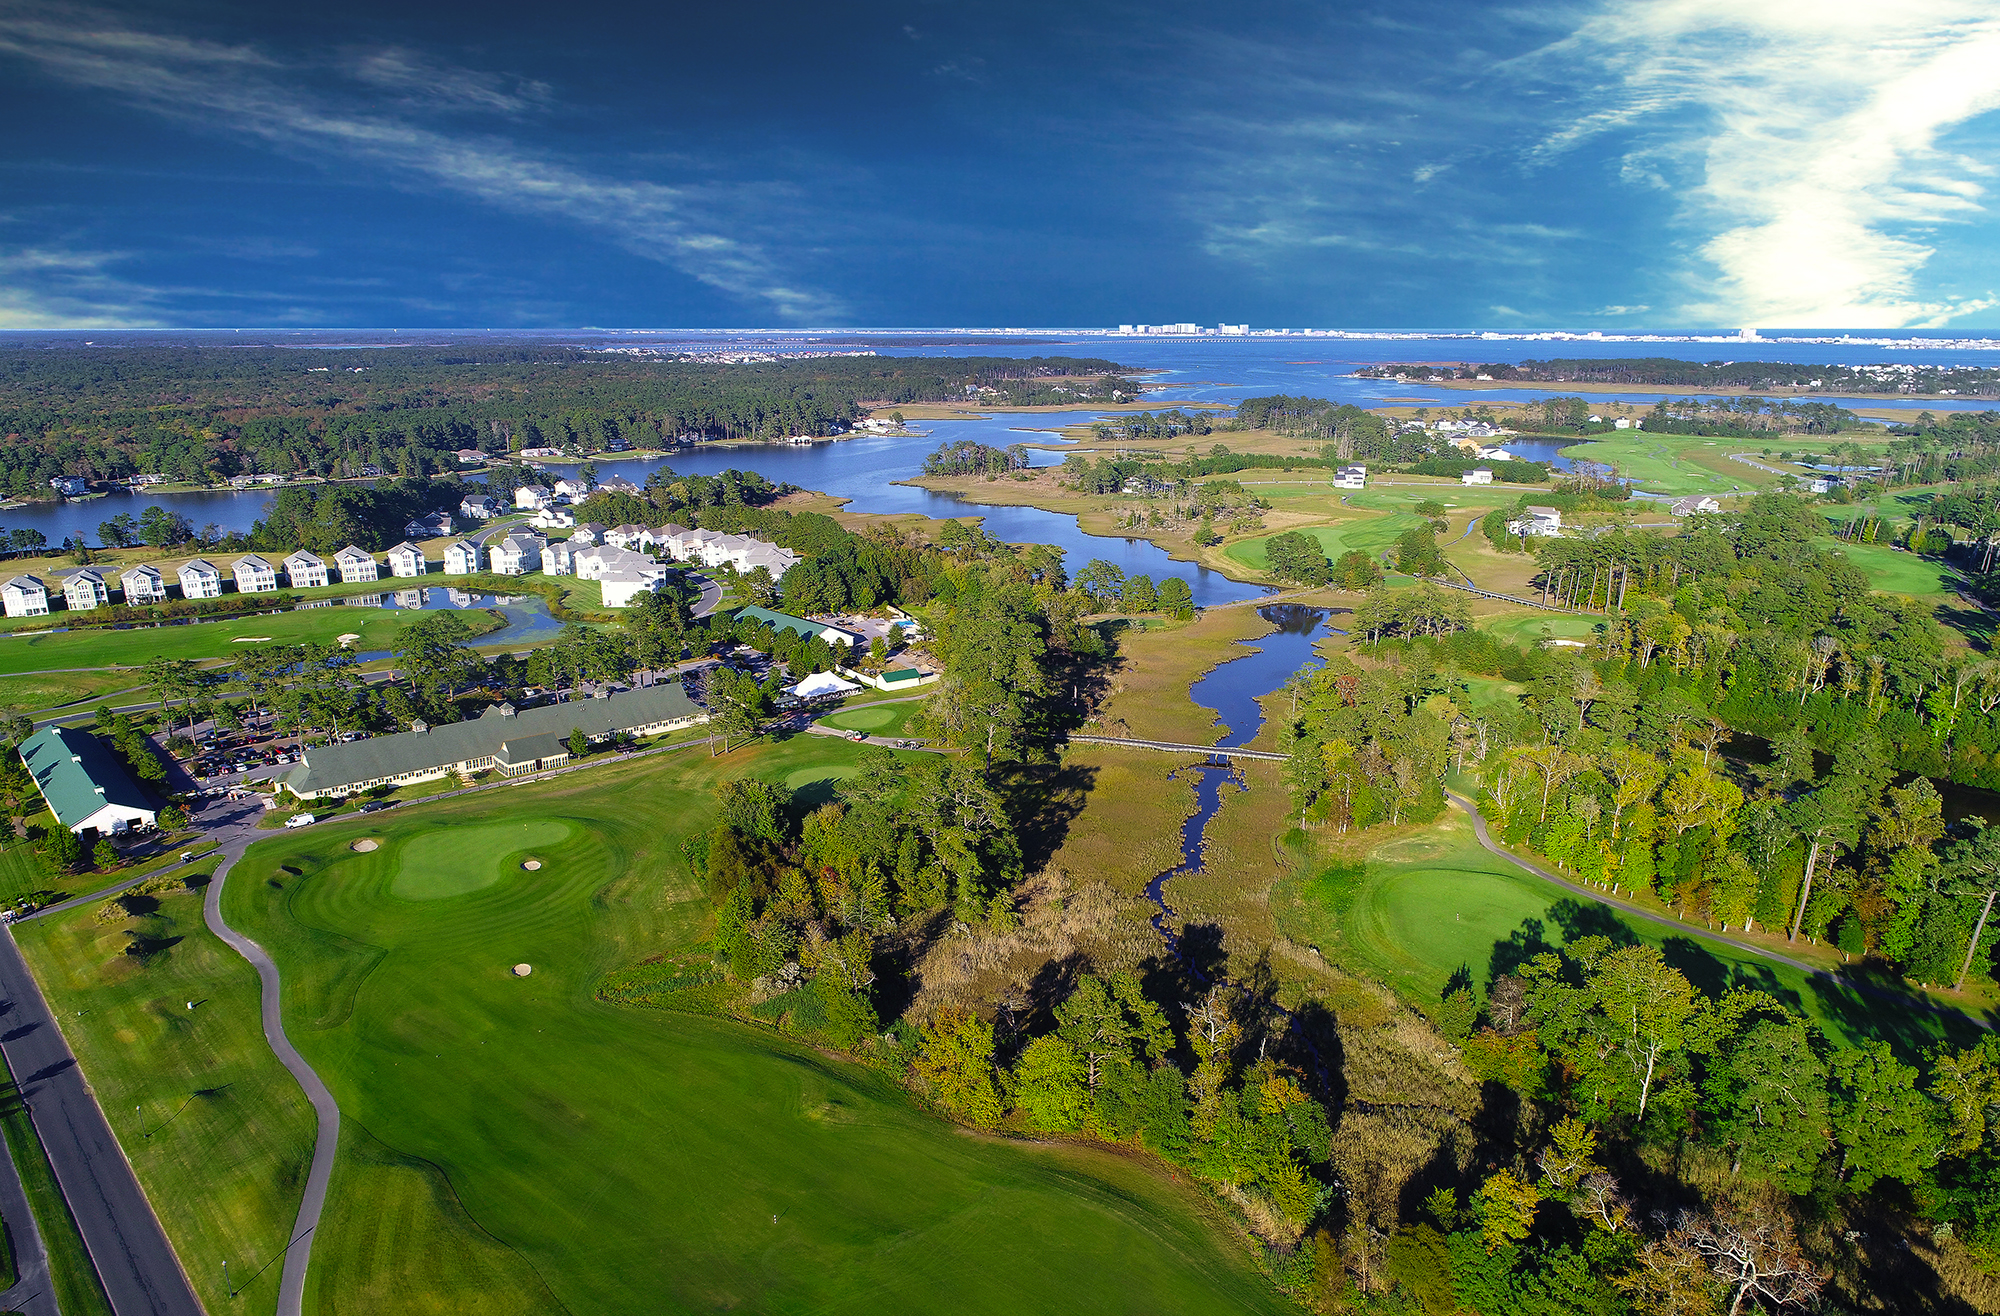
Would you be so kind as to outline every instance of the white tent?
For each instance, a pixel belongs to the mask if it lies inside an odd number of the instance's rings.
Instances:
[[[788,693],[800,698],[814,698],[822,695],[848,692],[861,688],[856,684],[845,680],[828,672],[822,672],[811,676],[789,688]]]

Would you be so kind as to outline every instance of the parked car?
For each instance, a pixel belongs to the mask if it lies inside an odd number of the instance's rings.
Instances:
[[[358,813],[371,813],[395,807],[398,802],[385,800],[371,802],[360,806]]]
[[[311,825],[317,820],[312,813],[301,813],[287,819],[283,825],[287,828],[297,828]]]

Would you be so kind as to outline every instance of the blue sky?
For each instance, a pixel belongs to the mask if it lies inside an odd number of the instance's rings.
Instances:
[[[1637,0],[1605,4],[979,3],[671,5],[181,3],[147,8],[0,2],[0,326],[467,326],[1086,325],[1168,320],[1338,327],[1988,327],[2000,322],[2000,246],[1992,213],[2000,140],[2000,13],[1984,0]]]

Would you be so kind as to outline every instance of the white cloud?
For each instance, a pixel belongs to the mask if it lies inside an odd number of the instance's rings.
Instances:
[[[118,253],[69,250],[45,246],[0,247],[0,330],[48,330],[90,328],[157,328],[164,323],[152,304],[158,292],[115,276],[109,269],[122,258]]]
[[[404,51],[390,49],[333,67],[286,62],[257,49],[134,30],[103,13],[70,7],[29,5],[0,11],[0,54],[25,60],[50,76],[210,130],[238,133],[308,158],[323,160],[331,151],[351,163],[377,167],[411,185],[442,187],[501,208],[599,232],[625,249],[790,318],[829,318],[840,310],[832,297],[789,281],[756,244],[721,231],[711,218],[737,199],[725,189],[674,186],[649,180],[608,177],[521,147],[502,137],[444,130],[422,121],[423,112],[493,112],[512,116],[543,103],[547,90],[536,84],[428,64]]]
[[[1619,0],[1566,39],[1528,58],[1573,80],[1609,77],[1610,90],[1576,121],[1543,141],[1534,154],[1546,159],[1603,132],[1630,130],[1644,137],[1626,160],[1626,178],[1665,186],[1676,165],[1692,161],[1700,177],[1685,193],[1686,219],[1705,234],[1698,253],[1716,271],[1710,287],[1681,313],[1713,322],[1806,327],[1880,327],[1945,322],[1995,303],[1924,289],[1935,227],[1979,217],[1988,168],[1948,148],[1943,138],[2000,107],[2000,13],[1986,0]]]

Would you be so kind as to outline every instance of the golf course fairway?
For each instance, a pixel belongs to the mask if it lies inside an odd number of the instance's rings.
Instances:
[[[266,946],[283,972],[286,1029],[342,1107],[342,1147],[307,1281],[312,1313],[757,1311],[830,1313],[1249,1312],[1287,1310],[1200,1196],[1136,1161],[1101,1151],[972,1135],[926,1112],[886,1077],[738,1022],[601,1003],[593,992],[605,971],[695,944],[708,914],[679,849],[684,833],[710,821],[715,783],[733,776],[821,782],[850,772],[857,746],[803,736],[714,759],[692,752],[320,827],[259,844],[230,874],[223,901],[229,923]],[[381,840],[365,854],[349,848],[362,835]],[[443,881],[411,876],[433,865]]]
[[[1711,996],[1733,987],[1762,989],[1818,1023],[1836,1043],[1847,1046],[1878,1038],[1912,1053],[1947,1037],[1950,1018],[1927,1009],[1915,996],[1886,989],[1876,996],[1703,935],[1703,929],[1632,916],[1569,891],[1480,848],[1464,815],[1453,809],[1435,824],[1382,843],[1360,864],[1333,865],[1307,878],[1288,880],[1276,899],[1287,934],[1388,985],[1421,1009],[1431,1010],[1449,990],[1465,984],[1482,1000],[1491,977],[1578,936],[1603,935],[1618,943],[1642,942],[1660,947],[1667,960]]]

